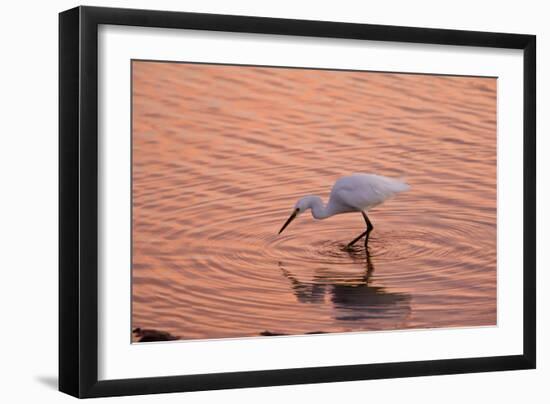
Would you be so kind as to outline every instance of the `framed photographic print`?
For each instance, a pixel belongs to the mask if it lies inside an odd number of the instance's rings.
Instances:
[[[80,7],[60,13],[60,341],[59,390],[78,397],[92,397],[535,368],[535,36],[526,35],[175,12]]]

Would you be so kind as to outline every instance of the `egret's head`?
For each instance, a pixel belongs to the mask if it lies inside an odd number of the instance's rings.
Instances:
[[[320,200],[320,198],[316,196],[306,196],[297,201],[290,216],[280,230],[279,234],[283,232],[283,231],[294,219],[307,210],[310,209],[315,201]]]

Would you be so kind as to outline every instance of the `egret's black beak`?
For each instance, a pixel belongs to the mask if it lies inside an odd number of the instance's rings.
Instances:
[[[280,230],[278,234],[281,234],[286,227],[296,218],[299,211],[299,209],[296,209],[287,220]]]

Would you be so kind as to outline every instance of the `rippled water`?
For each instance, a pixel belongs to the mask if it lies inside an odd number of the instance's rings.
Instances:
[[[145,62],[133,61],[133,326],[161,331],[185,339],[417,328],[494,325],[496,321],[496,79],[485,78]],[[367,252],[360,242],[352,251],[343,251],[344,245],[365,229],[360,213],[340,215],[318,222],[309,215],[302,215],[280,235],[276,235],[299,196],[316,193],[326,199],[335,179],[354,172],[368,172],[405,179],[413,188],[369,212],[374,227]]]

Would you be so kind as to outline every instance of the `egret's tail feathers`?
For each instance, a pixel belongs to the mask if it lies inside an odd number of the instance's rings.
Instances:
[[[398,192],[403,192],[408,191],[412,188],[411,187],[407,182],[406,179],[402,177],[398,180],[399,184],[399,188],[400,188]]]
[[[386,177],[387,181],[387,185],[391,192],[396,193],[404,192],[410,190],[410,186],[403,177],[396,179],[388,178]]]
[[[339,179],[336,183],[333,189],[349,194],[344,201],[347,205],[363,209],[367,207],[373,207],[396,195],[397,194],[409,190],[410,186],[405,182],[397,179],[374,174],[367,174],[355,173],[350,176]]]

